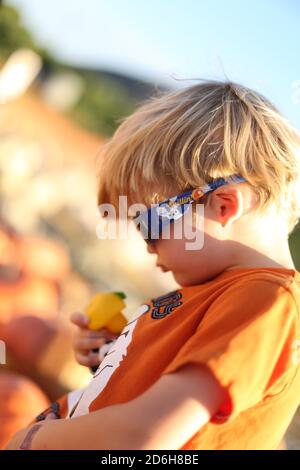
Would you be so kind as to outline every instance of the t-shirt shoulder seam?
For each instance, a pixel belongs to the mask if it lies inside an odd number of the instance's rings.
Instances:
[[[296,308],[298,316],[298,320],[300,317],[298,304],[296,300],[293,292],[291,288],[292,284],[295,282],[295,278],[291,278],[287,286],[287,284],[284,279],[279,279],[279,278],[275,280],[268,277],[268,274],[266,277],[262,274],[257,275],[251,279],[247,279],[250,280],[254,281],[259,280],[261,280],[268,283],[273,284],[282,288],[290,294],[292,298]],[[243,283],[243,278],[239,282]]]
[[[270,283],[281,286],[282,287],[292,293],[290,287],[295,281],[296,280],[292,277],[289,279],[284,278],[276,277],[276,279],[272,278],[267,273],[261,274],[263,273],[257,274],[252,273],[247,276],[245,276],[237,281],[237,283],[242,283],[252,281],[262,281]]]
[[[293,302],[296,312],[296,319],[295,317],[296,325],[296,337],[299,338],[300,324],[300,313],[298,304],[295,298],[295,296],[291,288],[294,282],[295,284],[295,280],[293,277],[290,281],[288,285],[284,282],[279,282],[282,280],[278,278],[278,282],[273,279],[267,278],[260,274],[260,275],[252,279],[255,280],[259,277],[261,277],[264,281],[274,285],[278,286],[283,289],[290,294],[291,299],[292,298]]]

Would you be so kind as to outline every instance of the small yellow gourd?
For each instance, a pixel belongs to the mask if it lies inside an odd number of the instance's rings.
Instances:
[[[126,306],[124,300],[127,296],[122,292],[102,292],[95,295],[87,307],[85,313],[89,319],[88,328],[94,330],[98,330],[102,328],[106,328],[113,333],[120,333],[128,322],[122,311]]]

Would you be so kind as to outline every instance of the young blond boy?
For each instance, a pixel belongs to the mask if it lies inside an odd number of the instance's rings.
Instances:
[[[159,205],[165,212],[164,227],[156,226],[154,233],[146,226],[147,247],[164,271],[170,270],[181,288],[144,303],[133,316],[105,357],[90,384],[83,393],[68,397],[69,419],[45,420],[18,433],[8,448],[55,449],[276,449],[300,401],[299,333],[300,275],[296,270],[288,247],[288,236],[296,224],[300,213],[299,190],[299,135],[267,100],[257,92],[231,82],[204,81],[193,86],[153,98],[123,122],[113,137],[103,148],[98,204],[111,203],[117,208],[119,195],[128,195],[128,203],[143,203],[148,207],[177,195],[190,193],[188,210],[176,218],[167,211],[187,196]],[[84,329],[82,316],[73,319],[82,328],[75,345],[78,361],[87,366],[99,364],[99,358],[90,350],[103,344],[106,333],[102,331],[97,337]],[[187,237],[175,237],[176,226],[191,213],[192,229],[205,237],[203,247],[187,250]],[[66,416],[62,400],[40,418]],[[197,202],[204,204],[204,215],[197,210]],[[162,233],[168,228],[171,236],[165,238]],[[140,229],[146,219],[142,215]]]

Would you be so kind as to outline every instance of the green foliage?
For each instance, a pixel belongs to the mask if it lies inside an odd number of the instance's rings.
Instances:
[[[20,14],[13,8],[8,6],[1,5],[0,8],[0,56],[5,59],[15,50],[21,48],[28,48],[36,50],[36,46],[31,35],[24,27],[21,22]]]
[[[84,88],[81,96],[78,102],[73,109],[69,111],[68,115],[80,125],[92,132],[100,134],[104,136],[111,136],[118,125],[119,120],[132,112],[135,106],[134,99],[129,96],[125,88],[115,81],[99,76],[95,73],[89,72],[80,72],[57,62],[49,53],[47,50],[42,48],[36,43],[31,34],[24,26],[19,13],[15,8],[8,6],[3,6],[0,1],[0,59],[7,59],[12,52],[20,48],[29,48],[36,52],[42,57],[44,70],[48,74],[69,70],[80,74],[84,81]]]
[[[14,8],[10,6],[2,5],[0,1],[0,59],[6,59],[16,50],[22,48],[28,48],[38,53],[42,58],[45,65],[53,67],[55,62],[47,50],[39,46],[34,40],[30,32],[25,27],[22,22],[22,19],[18,11]]]
[[[100,134],[104,136],[111,136],[119,124],[120,119],[132,113],[135,105],[134,99],[129,97],[125,89],[120,85],[112,80],[109,80],[102,77],[98,77],[94,74],[83,74],[84,82],[84,89],[78,102],[69,114],[76,122],[92,132]]]
[[[300,222],[299,222],[292,233],[289,238],[289,243],[290,249],[295,266],[299,272],[300,270],[300,249],[299,251],[300,243]]]

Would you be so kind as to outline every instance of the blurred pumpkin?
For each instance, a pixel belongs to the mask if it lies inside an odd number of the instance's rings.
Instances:
[[[13,373],[0,371],[0,378],[0,449],[3,449],[15,433],[26,426],[43,410],[49,405],[49,401],[42,391],[32,382],[19,375]]]
[[[51,319],[56,318],[59,305],[59,299],[57,290],[55,286],[44,279],[22,277],[13,283],[8,283],[4,282],[0,283],[0,322],[4,323],[14,317],[28,315]]]
[[[5,265],[18,264],[18,255],[16,246],[16,242],[8,233],[5,229],[1,228],[0,229],[0,265]]]
[[[23,317],[16,317],[6,324],[2,326],[1,330],[6,342],[9,353],[12,354],[15,360],[29,367],[35,366],[47,349],[50,343],[57,333],[58,329],[53,322],[46,321],[40,318],[29,316]]]
[[[26,238],[21,241],[19,247],[19,255],[22,265],[22,270],[28,274],[35,277],[40,277],[52,281],[59,282],[67,275],[70,270],[70,265],[68,255],[65,247],[58,242],[45,239],[38,237],[29,237],[31,238]]]

